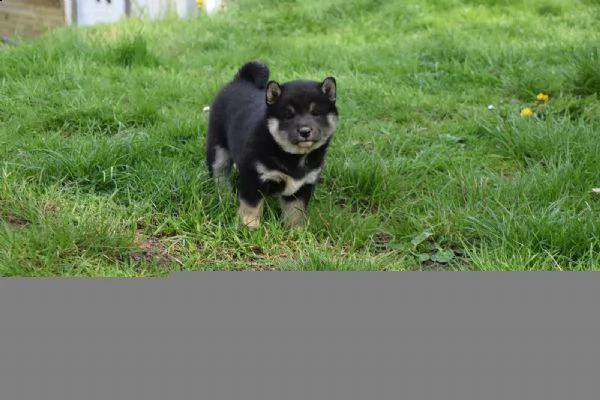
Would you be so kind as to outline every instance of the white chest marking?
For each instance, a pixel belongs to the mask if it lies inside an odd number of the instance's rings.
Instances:
[[[278,170],[267,169],[262,163],[256,163],[256,169],[263,183],[267,181],[282,182],[285,184],[282,194],[284,196],[290,196],[297,192],[300,188],[306,184],[314,184],[318,179],[322,168],[313,169],[300,179],[295,179],[284,173]]]

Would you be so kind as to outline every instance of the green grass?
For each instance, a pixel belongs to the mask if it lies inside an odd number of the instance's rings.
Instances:
[[[0,46],[0,276],[162,276],[178,270],[553,270],[597,270],[600,265],[600,195],[590,191],[600,185],[600,1],[413,0],[395,1],[356,0],[298,1],[244,0],[231,5],[226,13],[210,17],[150,22],[131,20],[114,25],[82,29],[65,28],[16,46]],[[289,230],[282,226],[274,207],[267,209],[264,224],[255,232],[238,226],[235,202],[221,202],[205,170],[203,156],[207,117],[201,110],[242,63],[256,57],[268,63],[276,80],[336,76],[341,121],[304,228]],[[520,109],[531,106],[537,114],[527,119],[519,115]],[[537,106],[536,93],[549,93],[550,102]]]

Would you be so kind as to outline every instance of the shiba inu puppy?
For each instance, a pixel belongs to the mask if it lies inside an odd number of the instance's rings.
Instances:
[[[220,89],[210,105],[206,151],[206,161],[210,176],[218,183],[228,185],[231,169],[234,164],[239,172],[239,213],[242,224],[253,228],[259,226],[266,195],[278,195],[285,222],[292,226],[302,224],[309,203],[323,166],[326,153],[338,120],[338,111],[336,105],[336,79],[329,76],[322,81],[292,80],[281,84],[269,79],[269,68],[259,61],[251,61],[241,66],[233,80]]]

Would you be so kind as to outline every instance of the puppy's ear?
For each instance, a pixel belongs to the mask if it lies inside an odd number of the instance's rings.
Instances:
[[[331,102],[335,102],[336,100],[336,81],[334,77],[326,77],[321,84],[321,88],[322,92],[326,95]]]
[[[268,105],[272,105],[276,103],[279,98],[281,94],[281,88],[279,84],[275,81],[270,81],[267,83],[266,92],[266,102]]]

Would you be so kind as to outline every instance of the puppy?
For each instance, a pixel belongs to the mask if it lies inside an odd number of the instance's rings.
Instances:
[[[234,164],[239,172],[239,214],[242,224],[252,228],[259,227],[266,195],[278,195],[285,222],[291,226],[303,224],[307,208],[323,166],[326,153],[338,120],[338,111],[336,105],[336,81],[334,77],[326,77],[323,81],[295,80],[281,84],[269,79],[269,68],[259,61],[251,61],[241,66],[233,80],[220,89],[210,104],[206,150],[206,161],[209,174],[217,183],[228,186],[231,169]]]

